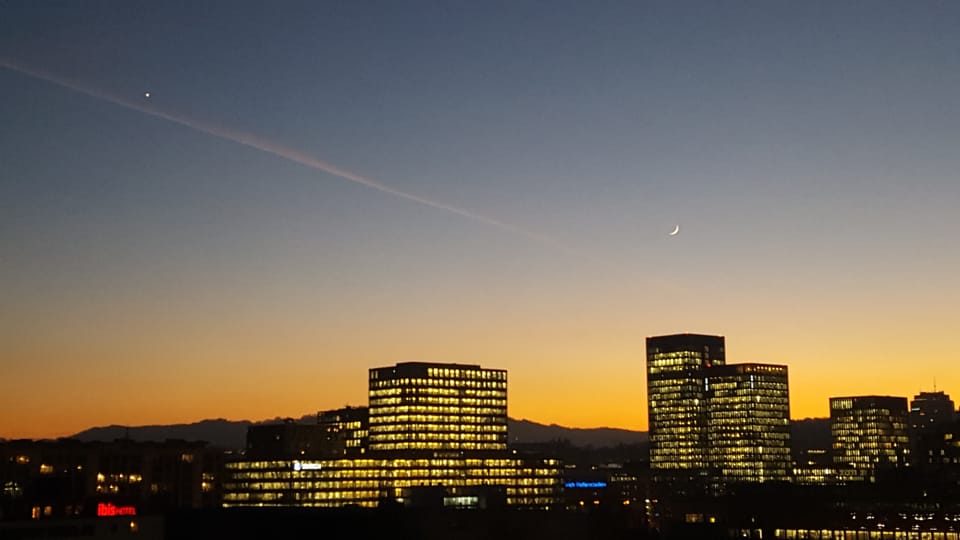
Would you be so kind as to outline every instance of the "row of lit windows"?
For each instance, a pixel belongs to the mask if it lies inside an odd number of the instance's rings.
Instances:
[[[428,376],[433,377],[445,377],[468,378],[484,379],[501,380],[505,381],[508,373],[504,370],[465,369],[455,368],[428,368]]]
[[[907,437],[906,432],[904,427],[894,427],[888,424],[886,425],[881,424],[865,425],[844,424],[840,425],[835,424],[830,431],[835,434],[856,434],[862,436],[867,435],[871,435],[903,437]]]
[[[786,403],[779,404],[773,403],[744,403],[729,407],[710,407],[708,410],[708,418],[712,419],[717,418],[733,417],[744,418],[748,417],[771,418],[780,418],[785,419],[789,409]]]
[[[719,463],[764,463],[770,461],[782,461],[785,463],[790,463],[790,449],[782,447],[759,446],[748,449],[734,448],[728,448],[720,449],[709,452],[707,460]]]
[[[507,377],[507,372],[502,370],[480,370],[440,369],[432,368],[427,370],[427,377],[395,377],[390,368],[377,370],[371,370],[370,375],[371,385],[380,382],[390,382],[407,385],[414,384],[426,384],[426,381],[431,381],[431,384],[439,384],[443,381],[455,381],[460,383],[470,381],[501,381],[505,384]]]
[[[402,395],[416,395],[421,394],[425,395],[448,396],[460,396],[491,397],[506,398],[507,395],[506,390],[500,389],[438,388],[428,387],[416,387],[410,388],[396,389],[398,388],[371,391],[370,396],[374,398],[380,397]]]
[[[650,407],[650,415],[665,416],[684,414],[689,418],[691,414],[696,414],[701,410],[700,401],[696,399],[688,400],[675,400],[677,401],[661,400],[659,395],[657,400],[651,400]]]
[[[448,403],[458,406],[450,407],[440,407],[439,404],[444,403],[440,399],[422,396],[376,398],[370,400],[370,416],[380,415],[382,410],[391,410],[395,407],[399,409],[407,407],[414,409],[420,409],[416,412],[444,412],[456,414],[462,413],[467,414],[476,413],[475,409],[479,406],[492,406],[504,413],[506,409],[506,399],[458,398],[447,398],[454,400]]]
[[[388,482],[375,481],[342,483],[338,482],[242,482],[225,484],[224,500],[238,500],[242,498],[261,497],[289,493],[288,497],[295,499],[345,498],[358,496],[366,498],[367,494],[415,487],[440,485],[450,487],[501,486],[506,488],[508,493],[533,494],[541,494],[559,491],[560,483],[560,476],[544,478],[520,480],[516,478],[487,476],[478,478],[432,478],[398,479]]]
[[[399,479],[431,479],[442,478],[463,479],[470,478],[510,480],[511,483],[522,485],[539,485],[554,482],[553,478],[560,473],[557,468],[522,468],[514,467],[498,468],[494,467],[474,468],[455,467],[457,468],[405,468],[361,469],[352,471],[320,470],[301,471],[289,470],[282,471],[270,470],[239,470],[232,472],[224,483],[224,487],[257,485],[266,488],[288,485],[296,485],[320,487],[344,488],[374,481],[388,482]]]
[[[474,450],[501,450],[506,448],[506,444],[502,442],[495,443],[487,442],[456,442],[448,441],[443,443],[439,442],[426,441],[424,442],[371,443],[370,449],[380,451],[405,450],[432,450],[451,449]]]
[[[883,437],[865,437],[848,434],[846,436],[836,435],[833,436],[835,446],[841,448],[849,446],[854,446],[862,448],[895,448],[907,446],[909,439],[905,437],[893,437],[889,436]]]
[[[376,415],[376,408],[381,405],[417,404],[432,405],[457,405],[463,407],[477,406],[482,405],[506,408],[506,398],[486,398],[464,397],[422,396],[417,396],[406,396],[399,398],[393,398],[377,399],[371,398],[370,403],[370,412],[371,416]]]
[[[522,464],[522,460],[514,458],[421,458],[417,459],[399,458],[380,459],[364,458],[357,458],[351,459],[340,459],[301,461],[277,460],[245,461],[235,461],[226,463],[225,467],[229,470],[269,470],[288,471],[293,469],[296,463],[303,465],[315,465],[321,470],[340,469],[345,470],[368,469],[403,468],[417,467],[426,468],[449,467],[517,467]],[[542,461],[549,465],[557,465],[557,460],[547,459]],[[303,469],[303,473],[312,472],[312,469]]]
[[[533,487],[556,485],[560,474],[555,470],[538,470],[534,472],[517,469],[482,469],[450,470],[430,469],[432,470],[367,471],[367,475],[352,479],[332,478],[314,479],[308,480],[270,477],[264,478],[239,473],[223,484],[226,491],[273,490],[339,490],[368,489],[386,486],[405,487],[419,483],[430,485],[441,482],[452,484],[475,485],[492,484]],[[392,472],[395,474],[379,474]]]
[[[371,415],[370,422],[375,423],[386,414],[390,414],[390,411],[395,409],[403,413],[404,412],[426,414],[440,414],[450,418],[455,418],[459,417],[463,418],[478,417],[478,421],[482,417],[497,419],[498,417],[503,418],[506,414],[506,406],[497,407],[481,406],[446,407],[434,405],[408,405],[404,407],[395,407],[374,408],[371,405]],[[403,409],[409,409],[405,411]]]
[[[494,380],[445,379],[433,378],[407,378],[403,379],[389,379],[371,380],[369,387],[372,389],[393,388],[406,387],[404,388],[447,387],[470,388],[489,388],[506,389],[506,381]]]
[[[960,540],[960,532],[950,531],[891,530],[877,530],[849,529],[838,530],[826,529],[774,529],[772,538],[791,540]]]
[[[729,375],[715,375],[707,373],[705,379],[709,381],[711,385],[728,385],[735,386],[745,384],[768,385],[775,385],[779,387],[787,387],[788,383],[787,379],[782,376],[756,375],[752,375],[748,378],[744,377],[743,374]]]
[[[648,379],[648,386],[652,389],[656,389],[664,391],[681,392],[702,392],[702,380],[685,377],[674,377],[668,378],[664,378]]]
[[[700,431],[701,427],[695,418],[692,418],[688,415],[670,415],[651,419],[651,435],[663,433],[695,433]]]
[[[397,396],[423,395],[446,396],[496,397],[505,399],[507,395],[506,389],[481,389],[459,388],[407,387],[403,388],[389,388],[372,390],[369,395],[369,399]]]
[[[456,422],[474,424],[488,424],[500,422],[505,424],[506,419],[498,415],[485,415],[481,416],[466,414],[462,414],[462,409],[459,413],[445,414],[416,414],[411,411],[412,406],[402,406],[398,407],[383,407],[376,410],[376,417],[370,421],[377,423],[382,422],[384,418],[395,418],[399,421],[415,421],[423,423],[440,422]]]
[[[393,441],[493,441],[505,440],[505,434],[465,433],[456,432],[452,433],[446,432],[419,432],[415,433],[379,433],[370,436],[370,443],[379,443]]]
[[[295,462],[285,461],[227,463],[228,478],[225,484],[224,506],[278,505],[319,506],[338,506],[343,504],[376,505],[376,501],[389,492],[398,497],[404,488],[439,485],[451,487],[492,485],[505,487],[508,504],[539,505],[556,504],[562,484],[557,460],[544,460],[545,467],[519,467],[522,461],[514,459],[471,459],[368,460],[327,460],[302,462],[301,467],[310,466],[299,471],[292,470]],[[375,463],[381,467],[351,471],[357,473],[348,480],[339,477],[350,471],[333,469],[334,465],[342,465],[350,462],[367,466]],[[400,469],[390,470],[390,466],[400,466]],[[337,474],[334,478],[323,476]]]
[[[781,399],[788,399],[786,386],[781,388],[743,387],[728,389],[722,389],[712,388],[709,395],[708,400],[717,401],[731,401],[739,399],[744,400],[752,400],[758,397]]]
[[[502,434],[507,432],[506,425],[489,424],[444,423],[416,424],[410,422],[384,421],[382,425],[373,425],[373,436],[385,433],[392,433],[401,432],[405,433],[416,432],[431,432],[450,433],[473,432],[485,432]]]
[[[738,431],[722,431],[718,432],[711,432],[708,437],[711,447],[728,448],[755,446],[759,443],[775,447],[788,448],[789,434],[785,433],[756,432],[746,433]]]

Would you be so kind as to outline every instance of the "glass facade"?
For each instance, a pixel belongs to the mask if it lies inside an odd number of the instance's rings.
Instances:
[[[473,365],[414,363],[405,363],[369,370],[369,407],[343,409],[319,414],[318,421],[328,435],[342,439],[346,456],[326,459],[284,459],[279,457],[238,461],[226,464],[224,506],[376,506],[385,501],[416,505],[439,496],[444,506],[478,506],[502,504],[521,507],[546,508],[560,503],[563,483],[560,464],[556,459],[521,458],[507,451],[507,372]],[[349,451],[359,445],[359,453]]]
[[[905,465],[909,454],[907,398],[902,397],[878,396],[830,397],[831,430],[834,464],[852,469],[854,479],[867,480],[873,478],[873,472],[880,467],[893,467]]]
[[[441,488],[447,493],[461,496],[491,493],[510,506],[545,508],[557,503],[561,497],[562,482],[559,462],[551,459],[532,460],[500,455],[484,457],[359,458],[304,461],[245,461],[226,464],[224,506],[304,506],[331,507],[349,505],[372,507],[386,501],[405,503],[418,489]]]
[[[668,471],[684,472],[686,476],[698,476],[706,467],[705,449],[707,442],[704,402],[705,396],[705,368],[725,364],[724,340],[723,336],[714,336],[691,334],[679,334],[647,338],[647,379],[650,461],[655,479],[663,478]]]
[[[369,377],[369,450],[374,451],[395,451],[418,450],[442,451],[463,450],[505,450],[507,442],[507,374],[505,370],[485,369],[475,365],[414,363],[402,363],[392,367],[370,369]]]
[[[730,483],[777,481],[789,481],[792,465],[790,446],[790,419],[787,366],[778,365],[747,363],[714,367],[708,370],[705,383],[707,430],[707,461],[713,486],[720,489]]]

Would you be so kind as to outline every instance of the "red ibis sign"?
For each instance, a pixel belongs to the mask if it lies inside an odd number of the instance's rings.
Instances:
[[[97,506],[97,516],[100,517],[127,516],[132,516],[136,515],[136,508],[133,506],[117,506],[111,503],[99,503]]]

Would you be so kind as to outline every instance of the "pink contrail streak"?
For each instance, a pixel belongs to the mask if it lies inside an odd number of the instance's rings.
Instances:
[[[182,115],[167,112],[141,102],[134,101],[55,74],[22,65],[0,57],[1,67],[72,90],[100,100],[184,126],[199,132],[247,146],[338,177],[342,179],[387,193],[408,200],[451,213],[525,237],[572,255],[597,260],[592,257],[583,254],[548,236],[533,232],[512,224],[479,214],[463,208],[429,199],[400,190],[343,169],[293,149],[255,135],[197,121]]]

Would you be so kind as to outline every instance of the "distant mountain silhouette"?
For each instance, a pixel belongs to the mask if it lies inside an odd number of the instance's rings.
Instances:
[[[246,420],[234,421],[222,419],[203,420],[195,423],[185,424],[128,427],[115,425],[88,429],[69,437],[83,441],[110,441],[126,438],[138,441],[160,441],[171,439],[194,441],[207,441],[211,446],[226,449],[244,449],[247,426],[254,424],[269,424],[290,421],[309,423],[315,422],[315,414],[309,414],[297,419],[277,418],[255,422]],[[648,444],[647,432],[613,428],[571,428],[553,424],[547,425],[524,419],[509,419],[508,430],[510,442],[523,444],[565,441],[574,446],[601,448],[621,445]],[[792,421],[792,447],[797,448],[830,448],[829,419],[816,418]]]
[[[245,445],[247,427],[253,424],[279,423],[290,419],[277,418],[258,422],[244,420],[232,421],[221,419],[205,420],[189,424],[161,425],[129,427],[116,425],[91,428],[70,437],[83,441],[110,441],[127,438],[137,441],[160,441],[171,439],[198,441],[207,441],[211,446],[228,449],[242,449]],[[608,447],[623,444],[646,443],[647,433],[622,429],[606,428],[583,429],[541,424],[527,420],[509,419],[508,430],[511,443],[534,443],[566,440],[576,446]],[[315,423],[315,415],[309,414],[292,421],[307,423]]]
[[[227,449],[244,449],[247,427],[253,423],[249,421],[232,421],[221,419],[205,420],[190,424],[158,425],[131,427],[115,425],[90,428],[69,437],[82,441],[110,441],[127,438],[137,441],[163,441],[169,439],[193,441],[207,441],[210,446]]]
[[[508,434],[511,443],[535,443],[555,441],[567,441],[574,446],[583,447],[591,446],[595,448],[616,446],[622,444],[647,444],[647,432],[605,427],[599,428],[570,428],[554,424],[546,425],[523,419],[509,419]]]

